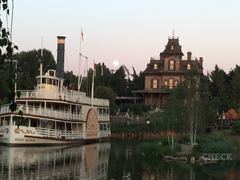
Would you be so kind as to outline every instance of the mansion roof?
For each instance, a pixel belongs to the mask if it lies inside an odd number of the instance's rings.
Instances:
[[[163,52],[160,53],[160,55],[159,59],[150,58],[150,62],[144,72],[145,74],[154,73],[169,73],[173,74],[180,73],[184,73],[190,69],[195,70],[200,73],[204,72],[203,71],[203,65],[202,67],[203,60],[201,56],[199,59],[192,60],[191,54],[193,53],[189,52],[187,54],[187,58],[186,60],[182,60],[183,55],[184,55],[181,49],[182,47],[179,43],[179,39],[174,37],[168,39],[168,42]],[[177,68],[173,69],[175,70],[170,70],[166,67],[168,66],[169,60],[180,61],[176,64],[178,64]]]

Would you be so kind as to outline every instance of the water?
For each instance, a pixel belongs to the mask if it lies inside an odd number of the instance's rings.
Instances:
[[[113,180],[180,180],[198,180],[205,179],[218,180],[223,179],[236,180],[240,180],[240,161],[233,161],[223,162],[216,164],[200,166],[193,166],[186,163],[167,163],[157,159],[145,159],[137,154],[139,142],[114,141],[110,143],[103,143],[80,146],[40,147],[12,147],[0,146],[0,179],[3,180],[20,180],[24,179],[28,180],[57,179],[61,179],[102,180],[108,179]]]

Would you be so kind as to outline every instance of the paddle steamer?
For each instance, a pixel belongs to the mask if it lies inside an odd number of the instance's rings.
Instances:
[[[97,141],[108,140],[110,136],[109,115],[109,101],[105,99],[92,98],[87,96],[85,92],[70,90],[64,86],[64,81],[63,77],[64,71],[64,59],[65,37],[58,35],[57,66],[56,70],[50,69],[44,75],[42,72],[42,65],[40,62],[40,75],[36,77],[37,79],[37,84],[34,90],[18,90],[16,94],[18,94],[15,99],[17,106],[17,111],[11,112],[8,104],[2,106],[0,110],[0,143],[8,145],[39,145],[43,144],[47,145],[77,143],[83,143],[87,141]]]

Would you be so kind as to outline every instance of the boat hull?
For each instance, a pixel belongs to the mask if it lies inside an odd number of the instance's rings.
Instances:
[[[36,128],[32,127],[21,126],[19,127],[15,125],[9,125],[7,126],[1,126],[0,129],[0,144],[3,144],[9,146],[53,146],[57,145],[76,144],[87,144],[97,142],[109,141],[110,137],[109,136],[105,137],[90,139],[84,138],[84,135],[82,134],[75,138],[72,136],[67,137],[57,131],[56,130],[55,134],[50,134],[49,132],[45,132],[44,135],[40,134]]]

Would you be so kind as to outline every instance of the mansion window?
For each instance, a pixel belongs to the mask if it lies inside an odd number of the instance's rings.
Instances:
[[[170,60],[169,63],[169,70],[175,70],[175,61],[174,60]]]
[[[187,64],[187,70],[190,70],[191,68],[191,64]]]
[[[158,80],[157,79],[153,79],[152,82],[152,87],[153,89],[157,89],[158,87]]]
[[[164,86],[167,87],[168,87],[168,81],[166,79],[164,82]]]
[[[154,64],[153,69],[158,69],[158,65],[156,64]]]
[[[178,81],[175,81],[174,87],[175,85],[175,88],[178,84]]]
[[[169,79],[169,89],[172,89],[173,87],[173,79]]]

